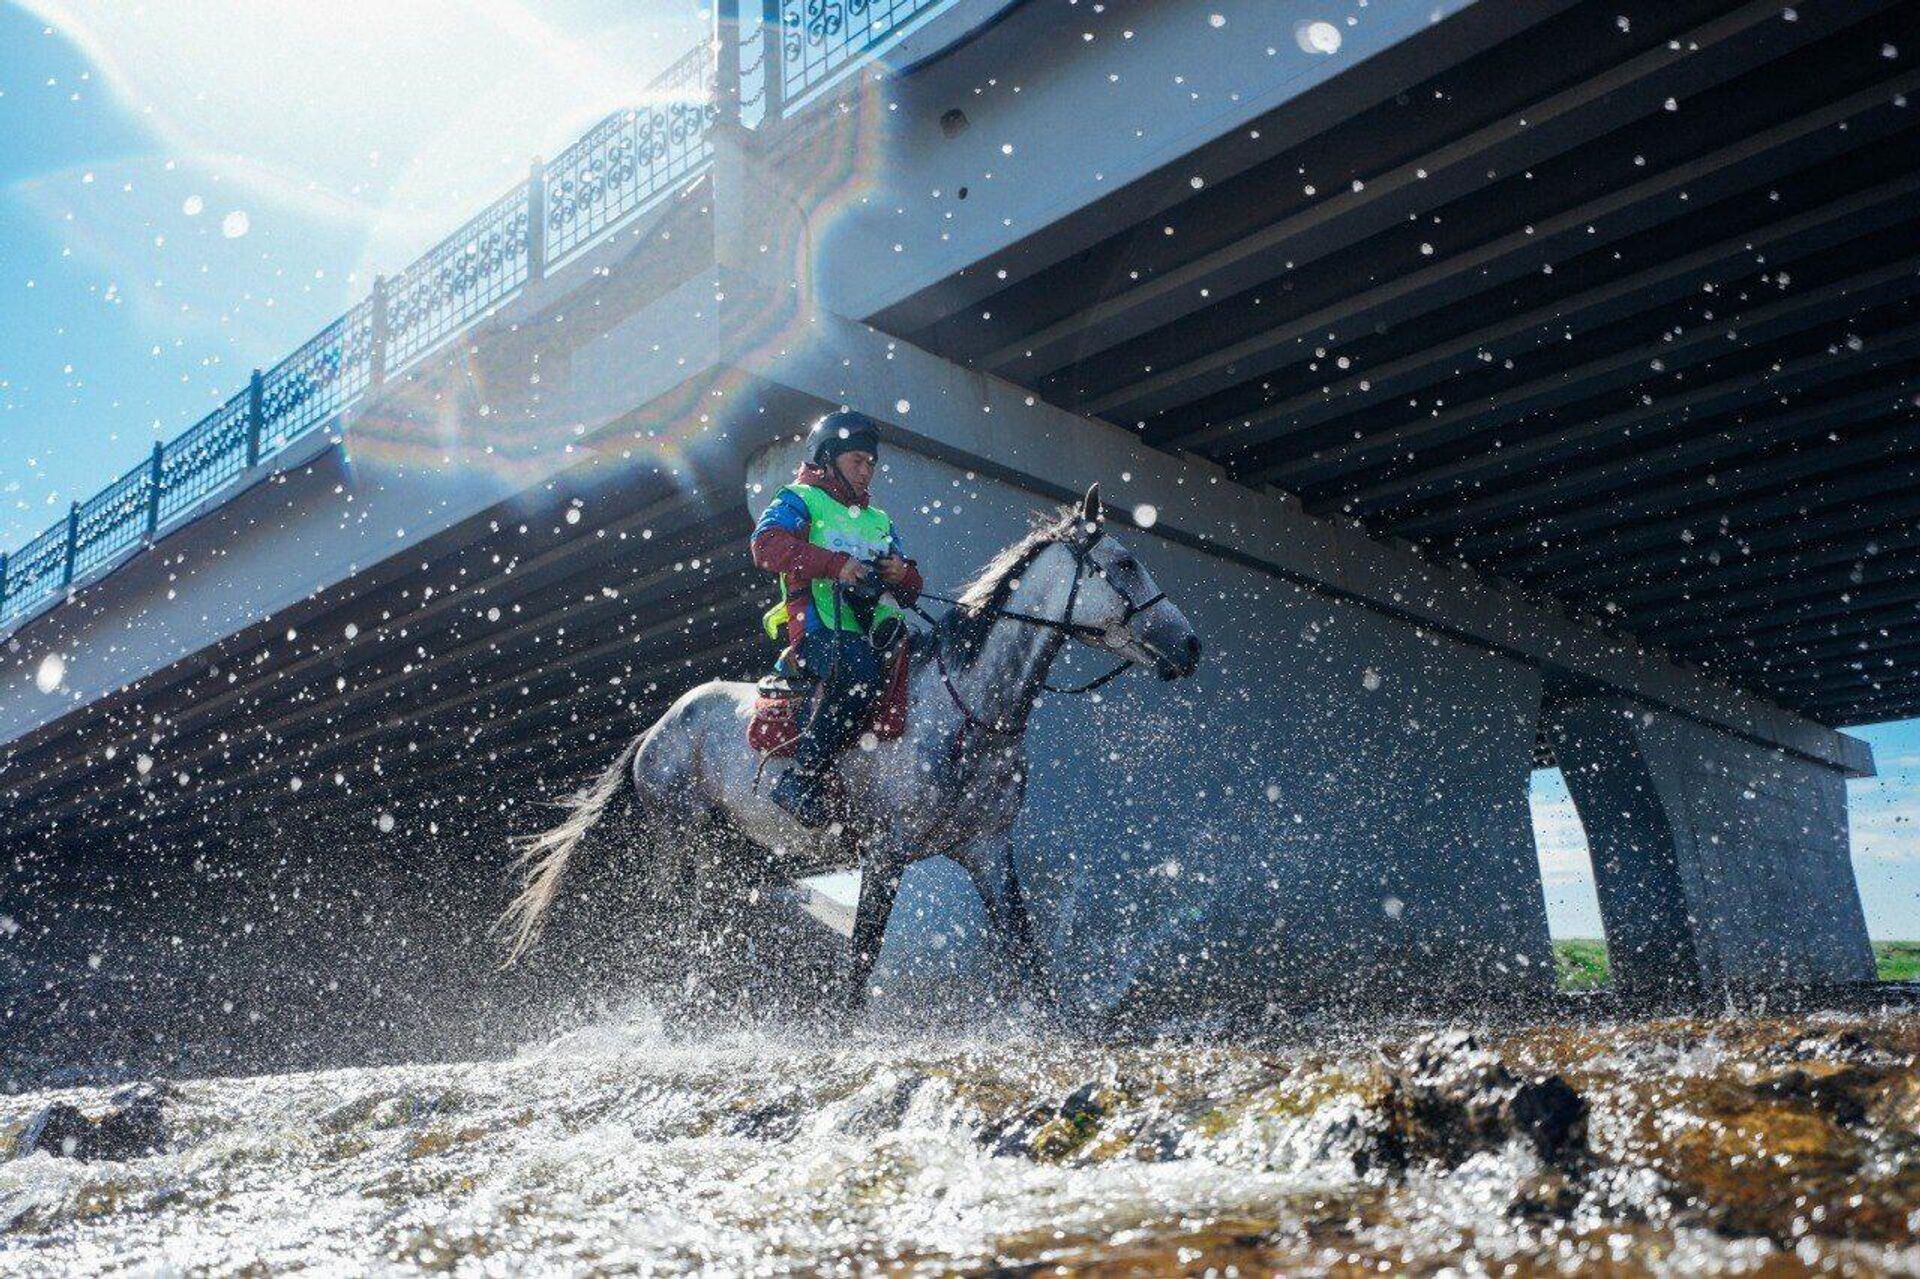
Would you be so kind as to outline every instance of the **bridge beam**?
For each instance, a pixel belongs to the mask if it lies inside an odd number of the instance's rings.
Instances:
[[[1064,499],[1094,480],[1105,481],[1107,499],[1124,509],[1155,508],[1155,536],[1199,548],[1399,619],[1609,689],[1768,746],[1779,747],[1857,776],[1871,775],[1871,754],[1862,743],[1663,660],[1638,646],[1567,618],[1547,604],[1499,589],[1468,570],[1438,565],[1341,522],[1314,517],[1276,495],[1237,484],[1206,462],[1153,450],[1131,432],[1046,404],[1019,386],[954,364],[909,343],[837,316],[815,312],[804,321],[808,341],[780,347],[765,343],[741,352],[747,368],[758,377],[805,393],[821,404],[845,403],[867,412],[934,457],[1009,480],[1049,498]],[[765,283],[723,268],[724,293],[758,324],[774,306]]]

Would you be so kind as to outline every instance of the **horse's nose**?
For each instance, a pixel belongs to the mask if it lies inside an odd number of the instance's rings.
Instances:
[[[1202,642],[1197,635],[1190,634],[1186,639],[1184,649],[1185,663],[1185,673],[1190,674],[1196,670],[1202,651]]]

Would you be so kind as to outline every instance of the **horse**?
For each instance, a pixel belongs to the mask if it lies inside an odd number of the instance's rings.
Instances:
[[[706,883],[717,876],[782,881],[856,865],[861,873],[850,948],[843,963],[843,1004],[850,1013],[862,1008],[903,872],[915,861],[944,854],[964,868],[984,903],[999,963],[1027,992],[1044,995],[1042,962],[1010,841],[1030,774],[1024,734],[1051,667],[1069,639],[1096,648],[1118,661],[1111,672],[1076,693],[1133,668],[1147,668],[1169,682],[1194,674],[1203,647],[1193,628],[1132,553],[1106,527],[1097,483],[1080,500],[1038,520],[1024,537],[1000,551],[914,644],[909,673],[910,725],[900,738],[878,743],[869,735],[836,763],[844,801],[840,820],[816,832],[805,829],[767,798],[763,775],[786,766],[749,748],[746,730],[758,696],[754,683],[714,680],[688,691],[586,787],[561,802],[571,812],[555,827],[518,841],[519,891],[498,922],[513,965],[533,947],[572,861],[612,807],[626,807],[626,828],[643,843],[656,883]],[[716,830],[724,837],[688,839],[689,832]],[[709,865],[665,865],[705,857]]]

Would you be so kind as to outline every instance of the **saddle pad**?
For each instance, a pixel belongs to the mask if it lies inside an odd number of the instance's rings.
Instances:
[[[797,739],[800,717],[811,713],[813,698],[804,692],[762,692],[756,699],[747,730],[749,749],[779,758],[791,756]],[[868,729],[878,740],[892,740],[904,735],[908,720],[908,701],[909,649],[902,643],[895,652],[886,687],[870,719]]]

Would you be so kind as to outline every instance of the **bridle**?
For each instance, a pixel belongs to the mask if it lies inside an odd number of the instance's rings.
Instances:
[[[1008,620],[1088,641],[1111,645],[1112,637],[1120,633],[1158,660],[1166,660],[1166,655],[1131,630],[1132,619],[1167,599],[1164,590],[1139,603],[1090,554],[1105,536],[1104,527],[1096,526],[1092,535],[1083,542],[1071,538],[1040,543],[1021,562],[1008,571],[1007,578],[1015,578],[1050,545],[1065,545],[1074,556],[1075,568],[1062,618],[1041,617],[995,603],[979,606],[975,611],[994,620]],[[1089,576],[1099,577],[1120,598],[1125,610],[1117,625],[1104,627],[1074,620],[1074,611],[1083,580]],[[1017,735],[1024,730],[1024,725],[1006,729],[998,720],[986,721],[974,714],[954,684],[946,664],[935,621],[915,603],[912,610],[935,627],[934,659],[944,687],[968,726],[999,735]],[[1057,687],[1043,680],[1040,688],[1049,693],[1068,696],[1090,693],[1124,673],[1136,663],[1122,659],[1111,671],[1075,687]],[[923,590],[918,598],[967,608],[960,600]]]

